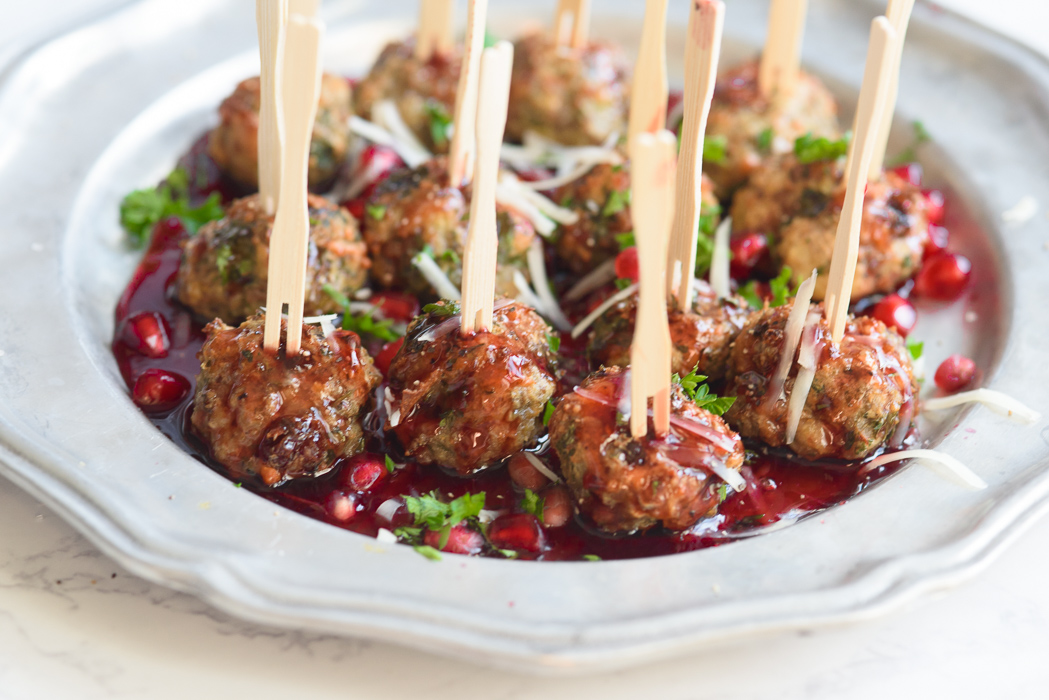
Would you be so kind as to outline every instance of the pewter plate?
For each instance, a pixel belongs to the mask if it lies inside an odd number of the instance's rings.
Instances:
[[[917,466],[906,469],[855,499],[792,527],[715,549],[650,559],[591,563],[537,563],[451,557],[432,563],[405,547],[384,544],[293,514],[239,489],[183,453],[155,430],[130,402],[108,349],[114,304],[137,259],[123,247],[115,213],[122,194],[157,180],[215,116],[215,107],[236,81],[256,70],[251,4],[232,0],[143,0],[46,44],[0,71],[0,301],[0,471],[52,507],[122,565],[146,578],[199,596],[225,611],[259,622],[380,639],[507,667],[546,673],[598,671],[683,654],[727,639],[857,620],[886,612],[922,593],[969,578],[1048,506],[1049,454],[1044,425],[1020,428],[981,408],[951,415],[925,431],[941,449],[966,461],[991,484],[981,493],[959,490]],[[1024,48],[929,5],[919,5],[910,29],[893,151],[909,141],[908,121],[920,117],[937,140],[922,153],[929,178],[949,191],[954,245],[976,261],[977,287],[967,303],[924,315],[915,335],[926,340],[930,368],[951,351],[968,352],[985,371],[985,384],[1009,393],[1049,416],[1049,365],[1042,360],[1047,334],[1044,219],[1006,228],[998,216],[1026,194],[1049,203],[1049,64]],[[815,0],[811,6],[804,61],[851,104],[862,74],[869,22],[884,4],[855,0]],[[361,73],[386,39],[408,32],[416,3],[391,0],[385,3],[341,2],[326,6],[328,70]],[[753,53],[764,37],[766,1],[735,0],[729,5],[725,65]],[[602,1],[594,32],[636,45],[640,2]],[[492,29],[503,37],[516,35],[529,17],[550,17],[553,3],[501,0],[492,6]],[[677,2],[671,10],[670,55],[680,56],[686,8]]]

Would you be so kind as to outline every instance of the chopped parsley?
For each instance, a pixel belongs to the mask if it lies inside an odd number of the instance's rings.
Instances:
[[[388,207],[380,205],[366,205],[366,212],[371,219],[378,221],[384,219]]]
[[[758,136],[756,140],[756,144],[759,151],[766,154],[770,152],[773,138],[774,138],[774,133],[771,127],[769,127],[762,131]]]
[[[520,504],[522,511],[534,515],[542,524],[543,520],[544,499],[540,498],[537,494],[529,489],[525,489],[525,492]]]
[[[441,147],[445,145],[449,142],[450,128],[452,124],[452,119],[447,110],[443,104],[434,100],[428,100],[425,105],[425,110],[429,120],[430,132],[431,138],[436,147]]]
[[[425,305],[422,309],[422,313],[430,314],[439,317],[450,317],[460,313],[460,304],[456,301],[445,301],[442,303],[433,303]]]
[[[367,334],[385,342],[392,342],[398,340],[401,336],[394,327],[393,321],[388,319],[376,320],[374,316],[375,308],[366,313],[355,315],[350,310],[350,301],[344,294],[329,284],[325,284],[322,288],[325,293],[344,309],[342,324],[342,329],[356,332],[359,336]]]
[[[903,151],[898,154],[889,164],[891,166],[898,166],[917,161],[917,152],[920,146],[931,141],[932,137],[922,122],[917,120],[911,123],[914,133],[914,139],[911,144]]]
[[[414,550],[421,555],[428,559],[435,561],[440,561],[442,558],[440,552],[432,546],[426,545],[415,545]]]
[[[718,204],[710,205],[703,203],[701,209],[697,238],[695,275],[700,278],[707,274],[712,263],[714,244],[714,236],[722,208]]]
[[[396,464],[388,454],[385,457],[385,466],[388,473],[393,473],[396,468]]]
[[[232,257],[232,250],[230,244],[223,244],[216,252],[216,266],[218,270],[220,278],[224,283],[228,284],[229,280],[228,269],[230,260]]]
[[[851,134],[847,133],[840,139],[833,141],[824,137],[815,138],[810,133],[796,139],[794,146],[794,152],[799,162],[803,164],[809,164],[821,161],[835,160],[847,154],[849,143],[851,139]]]
[[[412,544],[418,544],[418,540],[425,530],[440,533],[438,550],[447,544],[451,529],[460,523],[466,521],[480,528],[478,517],[485,504],[485,493],[465,494],[447,503],[440,500],[436,491],[419,497],[404,496],[405,505],[410,514],[414,516],[415,528],[398,528],[394,534]]]
[[[499,38],[493,34],[486,28],[484,33],[483,44],[485,48],[493,47],[499,42]]]
[[[634,231],[629,231],[627,232],[615,235],[615,239],[619,246],[620,250],[624,250],[627,248],[636,246],[636,241]]]
[[[551,333],[547,333],[546,336],[549,347],[552,353],[556,353],[559,351],[561,344],[561,338],[559,335]]]
[[[717,164],[723,163],[727,157],[727,137],[720,135],[708,136],[704,139],[703,150],[703,160],[710,163]]]
[[[688,398],[698,406],[718,416],[722,415],[735,403],[735,397],[719,397],[711,393],[709,387],[706,383],[707,376],[697,374],[698,364],[687,376],[681,377],[677,374],[672,375],[672,381],[680,386]]]
[[[615,280],[615,285],[618,290],[622,290],[627,288],[634,284],[630,279],[619,278]]]
[[[551,418],[555,410],[554,404],[550,401],[548,401],[545,407],[543,417],[543,425],[548,426]]]
[[[907,349],[913,360],[917,360],[921,358],[923,354],[924,346],[924,342],[913,342],[907,344]]]
[[[717,486],[718,502],[721,503],[725,501],[728,493],[727,488],[727,484],[722,483]]]
[[[597,555],[593,554],[584,554],[582,559],[589,561],[601,561],[601,557]]]
[[[631,197],[630,190],[613,190],[609,195],[603,208],[601,214],[605,217],[611,217],[623,211],[630,202]]]
[[[796,290],[791,290],[790,283],[793,274],[790,267],[785,266],[776,278],[769,281],[770,295],[768,302],[770,307],[783,306],[789,297],[796,294]],[[738,290],[738,294],[747,301],[750,306],[755,309],[763,308],[765,301],[758,292],[756,282],[752,280]]]
[[[738,295],[744,299],[752,309],[761,309],[764,303],[757,291],[756,282],[752,280],[738,290]]]
[[[179,218],[186,230],[193,236],[205,223],[222,218],[224,213],[219,195],[213,192],[199,207],[191,207],[188,192],[188,176],[184,168],[175,168],[157,188],[148,188],[133,191],[124,197],[120,205],[120,221],[134,247],[143,247],[148,241],[150,232],[157,223],[171,216]]]

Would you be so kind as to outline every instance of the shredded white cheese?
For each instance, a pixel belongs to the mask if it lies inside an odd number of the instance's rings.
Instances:
[[[591,292],[612,281],[616,278],[615,269],[615,258],[606,261],[587,274],[564,295],[563,299],[567,302],[574,302],[581,299]]]
[[[392,498],[385,501],[376,509],[375,513],[377,517],[391,523],[393,518],[402,505],[401,500]]]
[[[1037,199],[1030,195],[1026,195],[1012,208],[1002,213],[1001,217],[1003,222],[1017,225],[1025,223],[1034,218],[1037,214],[1039,206]]]
[[[784,335],[784,344],[777,368],[772,378],[771,385],[766,401],[771,403],[784,398],[783,387],[793,362],[809,312],[811,299],[815,287],[816,275],[815,270],[811,277],[802,283],[795,298],[785,326]]]
[[[590,146],[572,147],[562,145],[532,132],[526,132],[523,137],[523,146],[504,144],[501,150],[501,159],[513,167],[519,169],[534,167],[554,167],[557,176],[542,181],[530,182],[522,182],[522,186],[537,191],[553,189],[570,183],[589,172],[594,166],[601,163],[623,164],[622,155],[614,148],[619,139],[619,134],[613,134],[600,146]]]
[[[526,305],[531,307],[540,313],[543,313],[544,307],[542,300],[537,297],[523,274],[520,270],[514,269],[512,279],[518,291],[517,299]]]
[[[431,256],[424,253],[419,253],[411,259],[413,264],[431,285],[437,294],[443,299],[454,301],[461,301],[461,295],[459,290],[451,281]]]
[[[388,543],[392,544],[398,542],[398,537],[390,530],[383,528],[379,528],[375,537],[376,541],[383,543]]]
[[[716,459],[710,461],[708,465],[713,472],[730,486],[737,493],[742,492],[746,490],[746,481],[739,472],[728,468],[725,464]]]
[[[987,487],[986,482],[957,459],[943,453],[927,449],[914,449],[882,455],[872,460],[864,465],[863,471],[866,472],[888,463],[912,458],[924,464],[941,476],[965,488],[972,490],[981,490]]]
[[[557,300],[551,290],[546,271],[542,240],[534,239],[527,254],[527,260],[530,274],[536,294],[542,302],[545,314],[557,329],[565,332],[573,327],[560,307]]]
[[[352,132],[374,143],[386,146],[394,150],[408,166],[414,168],[432,158],[432,154],[422,146],[410,131],[411,139],[407,141],[380,125],[363,119],[355,115],[349,118],[349,127]],[[395,106],[393,111],[397,116],[397,120],[401,120]],[[401,127],[408,128],[400,121]]]
[[[394,405],[394,397],[388,385],[384,390],[384,405],[386,413],[389,418],[391,427],[396,427],[400,424],[401,413],[399,407],[395,408]]]
[[[922,409],[933,411],[944,410],[968,403],[981,403],[994,412],[1008,417],[1022,424],[1035,424],[1041,419],[1041,414],[1029,408],[1017,400],[1003,393],[991,389],[981,388],[944,397],[927,399],[922,402]]]
[[[338,317],[337,313],[319,316],[303,317],[303,323],[313,325],[320,325],[322,331],[325,337],[329,336],[335,331],[334,320]],[[282,314],[282,318],[287,318],[287,315]]]
[[[711,286],[719,299],[724,299],[730,297],[730,260],[729,239],[732,227],[732,217],[727,217],[720,223],[715,233],[709,277]]]
[[[555,483],[561,483],[561,479],[540,460],[532,453],[527,451],[523,453],[525,457],[532,465],[538,471]]]
[[[616,304],[623,300],[628,298],[639,290],[639,285],[635,283],[612,295],[583,319],[572,329],[571,336],[574,339],[578,338],[591,325],[609,309]]]
[[[795,438],[806,401],[812,386],[817,367],[817,360],[815,347],[816,329],[822,316],[816,309],[810,309],[807,315],[801,336],[801,345],[798,356],[799,371],[795,379],[788,405],[788,421],[786,437],[787,444],[792,444]],[[815,270],[811,279],[815,283]]]

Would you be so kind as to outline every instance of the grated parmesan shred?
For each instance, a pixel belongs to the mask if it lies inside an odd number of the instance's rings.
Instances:
[[[571,337],[575,339],[581,336],[583,332],[614,305],[628,298],[637,292],[639,288],[639,284],[635,283],[613,295],[606,300],[583,319],[571,330]]]
[[[555,483],[561,483],[562,479],[559,477],[542,462],[537,456],[530,452],[525,451],[523,453],[525,457],[530,463],[538,471]]]
[[[443,299],[451,301],[461,301],[460,291],[451,281],[431,256],[424,253],[419,253],[411,259],[413,264],[432,286],[437,294]]]
[[[710,285],[716,294],[718,299],[724,299],[729,297],[731,293],[730,286],[730,260],[729,239],[732,227],[732,218],[727,216],[715,230],[714,241],[709,275]]]
[[[1028,425],[1036,423],[1041,420],[1041,414],[1029,408],[1017,400],[1001,392],[984,388],[947,396],[927,399],[922,402],[923,410],[935,411],[944,410],[968,403],[980,403],[996,413],[1006,416],[1017,422]]]
[[[527,261],[535,292],[541,301],[547,317],[559,331],[567,331],[571,329],[572,325],[560,307],[557,300],[551,291],[546,272],[542,240],[534,239],[527,254]]]
[[[944,453],[926,449],[914,449],[882,455],[865,464],[862,469],[861,473],[865,473],[885,464],[901,460],[914,459],[928,466],[936,473],[944,478],[970,490],[981,490],[987,487],[986,482],[957,459]]]

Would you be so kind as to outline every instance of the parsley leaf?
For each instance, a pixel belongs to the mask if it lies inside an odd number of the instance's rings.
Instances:
[[[631,280],[622,278],[615,279],[615,285],[618,290],[622,290],[627,288],[634,284]]]
[[[784,266],[779,274],[769,282],[772,297],[770,301],[770,307],[776,307],[783,306],[786,302],[787,298],[791,295],[790,282],[792,278],[792,269],[788,266]]]
[[[543,518],[544,499],[540,498],[537,494],[529,489],[525,489],[525,492],[520,504],[523,511],[536,517],[542,524]]]
[[[133,191],[124,197],[120,205],[120,221],[134,247],[143,247],[148,241],[150,232],[157,223],[169,217],[178,217],[188,232],[193,235],[207,222],[222,218],[224,213],[219,195],[213,192],[198,208],[190,205],[188,190],[188,176],[184,168],[176,168],[157,188],[148,188]]]
[[[447,110],[443,104],[434,100],[428,100],[425,105],[425,110],[429,119],[430,135],[435,146],[441,147],[447,144],[450,140],[449,135],[452,119]]]
[[[216,252],[216,266],[218,270],[220,278],[224,284],[229,284],[229,262],[232,257],[232,250],[230,244],[223,244]]]
[[[900,153],[887,164],[891,167],[898,166],[917,161],[917,151],[920,146],[932,140],[931,136],[922,122],[917,120],[911,123],[914,131],[914,141],[905,150]]]
[[[493,34],[486,28],[484,33],[484,37],[483,42],[484,48],[488,48],[493,47],[499,42],[499,38]]]
[[[384,219],[388,207],[380,205],[366,205],[366,212],[369,217],[377,221]]]
[[[388,454],[385,457],[385,466],[388,473],[394,472],[396,468],[396,464]]]
[[[712,205],[702,204],[697,235],[697,247],[695,273],[696,277],[702,277],[707,274],[712,263],[714,244],[714,236],[721,211],[720,205]]]
[[[735,397],[719,397],[711,393],[709,387],[706,383],[707,376],[697,374],[698,364],[686,377],[681,377],[677,374],[672,375],[672,381],[680,386],[688,398],[698,406],[707,410],[714,415],[722,415],[735,403]]]
[[[431,314],[438,317],[450,317],[460,313],[460,306],[459,302],[453,301],[446,301],[442,303],[434,303],[425,305],[422,309],[422,313]]]
[[[356,333],[360,336],[367,334],[385,342],[392,342],[400,338],[401,334],[394,329],[392,320],[386,319],[379,321],[374,318],[374,309],[366,313],[357,315],[352,314],[350,310],[350,301],[343,293],[329,284],[325,284],[322,288],[325,293],[344,309],[342,328]]]
[[[757,291],[756,281],[752,280],[738,290],[738,295],[744,299],[752,309],[761,309],[765,303]]]
[[[630,231],[624,233],[616,234],[615,239],[619,246],[620,250],[635,246],[636,242],[634,231]]]
[[[917,360],[921,358],[923,354],[924,346],[924,342],[913,342],[907,344],[907,348],[913,360]]]
[[[543,426],[548,426],[551,418],[555,410],[554,404],[549,400],[546,405],[544,410],[543,421]]]
[[[546,336],[549,348],[552,353],[558,353],[561,345],[561,337],[555,333],[547,333]]]
[[[601,557],[597,555],[591,554],[584,554],[582,559],[589,561],[601,561]]]
[[[723,163],[727,157],[727,140],[726,136],[716,135],[714,136],[708,136],[704,139],[703,152],[703,160],[710,163],[717,164]]]
[[[430,494],[417,497],[405,496],[404,499],[407,510],[414,516],[416,526],[425,526],[429,529],[435,531],[442,531],[446,528],[450,529],[464,520],[477,517],[485,504],[485,492],[474,494],[465,494],[446,504],[437,498],[435,491]]]
[[[756,140],[756,144],[759,151],[766,154],[770,152],[772,141],[774,137],[774,133],[771,127],[769,127],[762,131],[758,136]]]
[[[613,216],[623,211],[630,202],[631,197],[630,190],[613,190],[609,195],[601,212],[602,216],[607,217]]]
[[[809,164],[821,161],[833,160],[846,155],[852,134],[846,133],[840,140],[832,141],[824,137],[815,138],[810,133],[797,138],[794,145],[794,152],[799,162],[803,164]]]
[[[431,546],[427,545],[415,545],[414,550],[424,557],[433,561],[440,561],[442,558],[439,551]]]

